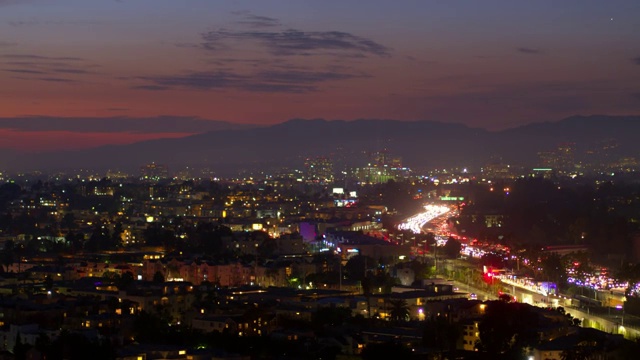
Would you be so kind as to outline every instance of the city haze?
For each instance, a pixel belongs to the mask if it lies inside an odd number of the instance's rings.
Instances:
[[[533,122],[556,121],[577,114],[627,115],[640,113],[639,81],[640,5],[637,1],[524,2],[466,1],[453,4],[428,1],[407,1],[400,4],[372,0],[365,5],[347,2],[275,1],[172,2],[140,1],[0,1],[0,107],[2,147],[27,150],[80,148],[90,145],[120,144],[165,137],[178,137],[205,131],[194,131],[190,118],[213,119],[244,124],[271,125],[295,118],[355,119],[368,118],[453,122],[486,129],[506,129]],[[185,118],[168,133],[148,126],[142,131],[123,128],[106,131],[99,125],[106,119],[120,118],[135,124],[138,118],[152,119],[159,117]],[[55,129],[35,124],[28,132],[19,123],[30,124],[34,115],[56,123],[55,118],[73,118],[84,125],[80,129],[71,122]]]

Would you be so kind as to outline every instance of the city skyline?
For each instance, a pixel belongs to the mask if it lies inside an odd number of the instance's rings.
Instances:
[[[156,131],[152,125],[140,129],[135,119],[142,118],[154,123],[156,117],[222,120],[234,123],[268,125],[298,118],[352,119],[375,118],[453,122],[489,129],[504,129],[532,122],[555,121],[576,114],[628,115],[640,113],[638,82],[640,65],[638,3],[631,1],[518,2],[506,4],[496,1],[454,3],[414,1],[393,4],[378,0],[361,7],[349,2],[276,1],[267,3],[254,1],[227,2],[73,1],[0,1],[0,78],[4,86],[0,98],[0,118],[5,118],[0,134],[6,147],[25,149],[50,142],[49,148],[82,147],[99,144],[126,143],[162,137],[178,137],[196,133],[188,120],[174,121],[172,131]],[[93,125],[99,118],[121,118],[133,125],[106,130]],[[74,118],[78,121],[57,120],[64,125],[55,130],[42,128],[32,117]]]

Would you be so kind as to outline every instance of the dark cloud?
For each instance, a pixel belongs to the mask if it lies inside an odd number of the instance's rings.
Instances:
[[[278,19],[270,17],[256,15],[250,12],[244,11],[234,12],[234,14],[242,17],[242,19],[236,22],[236,23],[254,28],[277,27],[282,25]]]
[[[142,77],[141,79],[153,82],[162,87],[180,87],[205,90],[209,89],[233,87],[236,82],[240,80],[240,77],[232,74],[221,71],[215,72],[195,72],[182,75],[170,76]]]
[[[252,66],[256,66],[265,64],[265,60],[257,59],[250,59],[228,58],[220,58],[218,59],[208,60],[207,63],[210,64],[220,66],[226,66],[230,64],[246,64]]]
[[[19,44],[15,42],[1,41],[0,41],[0,47],[9,47],[16,46]]]
[[[136,86],[132,87],[132,89],[139,90],[158,91],[168,90],[169,88],[165,86],[149,85],[139,85],[141,86]]]
[[[191,117],[163,116],[148,118],[114,117],[98,118],[67,118],[61,117],[27,116],[29,117],[0,118],[0,129],[29,132],[34,131],[65,131],[81,133],[93,132],[108,133],[119,133],[123,132],[136,133],[198,133],[226,129],[236,129],[248,126]],[[128,109],[113,108],[108,111],[123,111]]]
[[[153,90],[172,88],[203,90],[232,89],[255,92],[305,93],[319,91],[320,85],[325,83],[371,76],[355,70],[352,66],[355,60],[374,56],[381,57],[391,56],[391,49],[370,39],[345,32],[335,31],[302,31],[291,29],[257,29],[281,27],[279,19],[256,15],[248,11],[239,11],[232,13],[240,18],[236,25],[246,25],[253,29],[242,26],[240,30],[234,29],[218,29],[201,34],[203,42],[198,46],[217,57],[204,60],[212,69],[193,71],[174,75],[144,76],[137,79],[149,82],[133,88]],[[328,58],[340,63],[340,67],[321,65],[309,63],[296,64],[289,56],[318,56]],[[239,48],[245,49],[249,47],[255,49],[249,58],[228,56]]]
[[[8,67],[4,71],[29,75],[49,75],[49,76],[37,78],[40,80],[51,82],[72,82],[77,81],[67,78],[60,78],[60,74],[75,76],[87,75],[93,73],[87,69],[97,67],[85,61],[86,60],[76,57],[53,57],[31,54],[9,54],[7,55],[0,55],[0,61],[4,58],[3,64]],[[36,78],[27,78],[27,80],[35,80]]]
[[[635,57],[637,58],[633,58],[632,61],[634,64],[639,65],[640,65],[640,57]]]
[[[15,73],[28,74],[33,74],[42,75],[47,73],[42,71],[37,70],[21,69],[4,69],[3,71]]]
[[[56,69],[52,69],[52,71],[56,73],[73,74],[86,74],[90,73],[86,70],[82,69],[71,69],[60,68]]]
[[[38,80],[49,82],[68,83],[77,82],[76,80],[61,78],[54,78],[48,77],[46,78],[38,78]]]
[[[153,83],[153,85],[137,86],[138,89],[156,90],[155,86],[161,89],[174,88],[183,88],[199,90],[232,89],[236,89],[254,92],[270,92],[301,93],[317,91],[317,85],[324,82],[343,80],[369,76],[365,74],[354,74],[334,72],[306,71],[296,70],[288,71],[266,70],[247,75],[235,73],[235,72],[218,70],[210,72],[193,72],[180,75],[170,76],[140,77],[140,79]]]
[[[7,61],[3,64],[14,66],[40,66],[41,64],[36,62],[20,61]]]
[[[240,88],[247,91],[254,92],[277,93],[291,93],[295,94],[306,93],[317,91],[319,89],[315,86],[311,85],[302,85],[282,83],[254,83],[250,82],[250,83],[243,84]]]
[[[363,77],[366,75],[355,75],[346,73],[328,72],[300,71],[266,71],[258,74],[258,78],[262,79],[263,81],[279,83],[302,83],[309,84],[330,81],[351,79],[357,77]]]
[[[84,59],[76,57],[54,57],[44,56],[32,54],[8,54],[2,55],[0,57],[9,59],[13,59],[36,60],[48,60],[69,61],[84,61]]]
[[[524,47],[520,47],[516,49],[519,52],[525,54],[540,54],[543,52],[539,49],[529,48]]]
[[[112,24],[108,23],[90,20],[37,20],[31,19],[29,20],[13,20],[8,22],[9,25],[13,27],[38,26],[88,26],[104,24]]]
[[[270,54],[279,56],[292,55],[311,55],[352,56],[360,57],[371,55],[384,57],[389,56],[391,50],[387,47],[372,40],[344,32],[334,31],[300,31],[292,29],[281,31],[235,31],[222,29],[201,34],[204,41],[202,45],[205,49],[216,50],[228,48],[230,43],[236,43],[246,41],[258,43],[264,47]]]

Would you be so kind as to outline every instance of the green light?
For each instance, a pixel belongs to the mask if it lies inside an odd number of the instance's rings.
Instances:
[[[442,201],[464,201],[464,197],[457,197],[441,196],[440,199]]]

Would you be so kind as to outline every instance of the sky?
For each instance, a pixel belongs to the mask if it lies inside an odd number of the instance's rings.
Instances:
[[[554,121],[576,114],[640,115],[640,0],[475,0],[443,1],[419,0],[232,0],[0,0],[0,148],[33,151],[90,147],[105,144],[121,144],[162,137],[176,137],[214,129],[218,126],[206,120],[220,120],[240,124],[275,124],[294,118],[356,119],[367,118],[456,122],[493,130],[513,127],[532,122]]]

